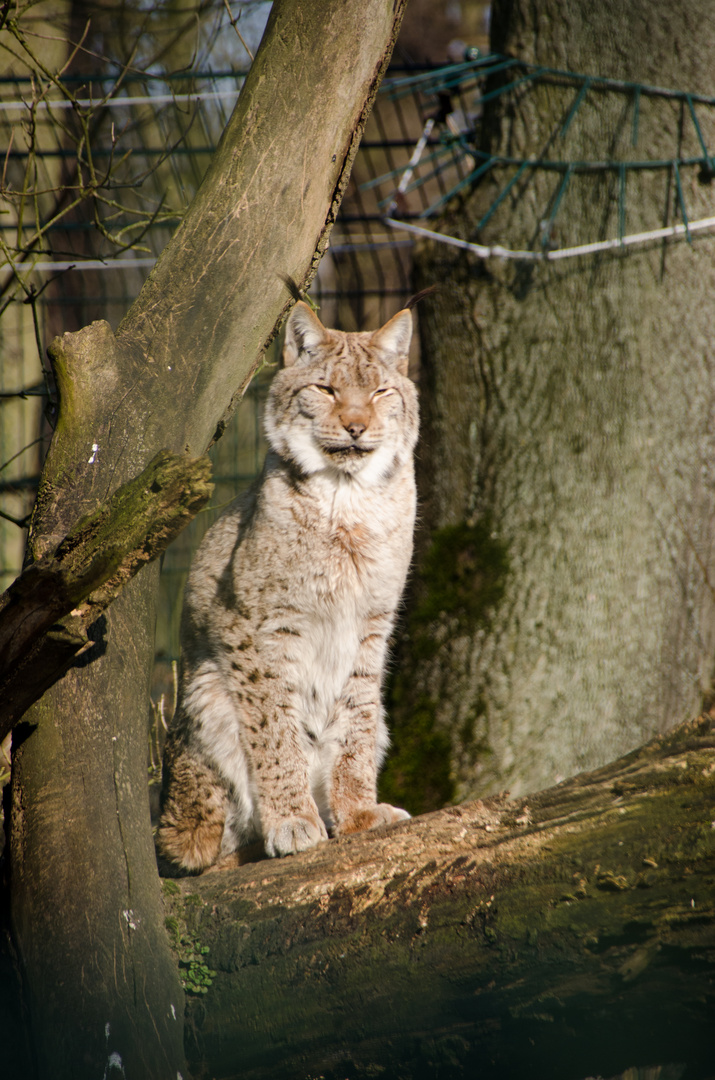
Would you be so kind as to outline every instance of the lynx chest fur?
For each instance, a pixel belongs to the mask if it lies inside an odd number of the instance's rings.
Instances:
[[[241,850],[261,840],[268,855],[283,855],[309,847],[325,838],[407,818],[406,811],[376,802],[377,773],[388,743],[380,697],[387,643],[411,558],[415,495],[412,458],[418,424],[416,391],[406,375],[412,316],[403,310],[375,333],[350,334],[326,330],[306,305],[298,302],[287,324],[283,369],[274,379],[267,404],[266,427],[270,448],[262,476],[248,495],[236,501],[210,530],[196,555],[187,587],[182,625],[182,662],[179,703],[166,748],[158,847],[163,857],[189,872],[238,861]]]

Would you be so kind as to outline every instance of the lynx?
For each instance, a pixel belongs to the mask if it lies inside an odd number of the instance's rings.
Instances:
[[[196,555],[187,585],[182,623],[182,658],[179,701],[166,746],[158,852],[181,870],[193,872],[242,862],[241,853],[259,841],[268,856],[282,856],[306,849],[322,840],[409,818],[408,812],[377,801],[375,781],[389,742],[380,697],[387,646],[411,557],[415,507],[413,453],[418,427],[417,393],[406,373],[413,315],[405,308],[375,332],[349,333],[326,329],[306,304],[297,302],[287,324],[282,370],[274,377],[268,397],[265,427],[270,448],[261,477],[246,495],[236,500],[207,534]]]

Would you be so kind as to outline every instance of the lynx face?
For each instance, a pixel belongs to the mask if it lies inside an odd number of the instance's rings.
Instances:
[[[415,387],[406,376],[408,351],[412,325],[409,311],[400,312],[380,330],[373,333],[347,333],[325,329],[307,305],[298,302],[289,321],[283,358],[285,367],[273,380],[266,411],[266,432],[274,450],[309,475],[328,469],[369,482],[385,476],[411,453],[417,436],[417,408]]]

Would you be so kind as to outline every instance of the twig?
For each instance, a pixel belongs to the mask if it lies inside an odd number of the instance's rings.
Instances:
[[[15,133],[15,129],[13,125],[7,147],[3,168],[2,177],[0,182],[1,188],[5,192],[7,173],[10,155],[13,145]]]
[[[59,71],[53,81],[57,86],[61,77],[70,66],[79,51],[81,51],[84,42],[90,30],[91,21],[89,18],[86,23],[79,42],[75,44],[65,63]]]
[[[228,0],[224,0],[224,4],[228,13],[230,23],[233,27],[240,41],[252,62],[254,61],[254,56],[245,41],[239,30],[237,25],[240,14],[235,20],[232,16]]]
[[[0,511],[0,518],[1,518],[17,526],[22,529],[26,529],[29,524],[31,514],[26,515],[23,519],[18,519],[7,513],[1,510]]]
[[[49,382],[49,373],[46,368],[44,361],[44,351],[41,337],[41,333],[37,311],[37,293],[34,285],[30,285],[30,294],[25,301],[31,308],[35,338],[38,352],[38,356],[48,396],[51,396],[51,390]]]

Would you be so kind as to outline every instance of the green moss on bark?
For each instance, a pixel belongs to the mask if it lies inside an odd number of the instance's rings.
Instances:
[[[163,882],[164,905],[168,908],[165,923],[170,945],[178,964],[181,985],[188,994],[206,995],[217,972],[209,967],[207,960],[211,948],[200,941],[195,931],[189,924],[190,919],[203,904],[201,898],[193,894],[184,897],[173,881],[169,880]]]
[[[464,522],[442,528],[436,532],[417,575],[420,585],[417,602],[410,618],[412,630],[423,630],[421,636],[425,645],[429,642],[432,656],[440,646],[429,631],[435,621],[445,615],[458,619],[461,628],[470,631],[489,622],[489,613],[503,596],[505,577],[508,571],[508,558],[505,545],[498,540],[489,521],[483,520],[471,525]]]
[[[380,779],[380,796],[382,800],[402,806],[414,815],[441,807],[452,801],[455,793],[450,771],[451,740],[449,734],[436,726],[436,700],[423,694],[409,709],[410,724],[397,727],[393,737],[393,746]],[[393,695],[401,693],[399,674],[395,680]]]
[[[477,702],[455,735],[439,723],[440,687],[450,678],[450,641],[463,636],[472,637],[477,629],[489,626],[492,614],[502,597],[509,569],[507,546],[498,538],[490,521],[482,519],[474,525],[464,522],[438,529],[415,576],[414,598],[407,620],[407,627],[398,649],[398,662],[385,693],[394,743],[380,781],[381,798],[417,814],[435,810],[455,800],[456,786],[451,767],[454,737],[476,754],[475,731],[482,703]],[[419,663],[425,664],[424,672],[418,673]]]

